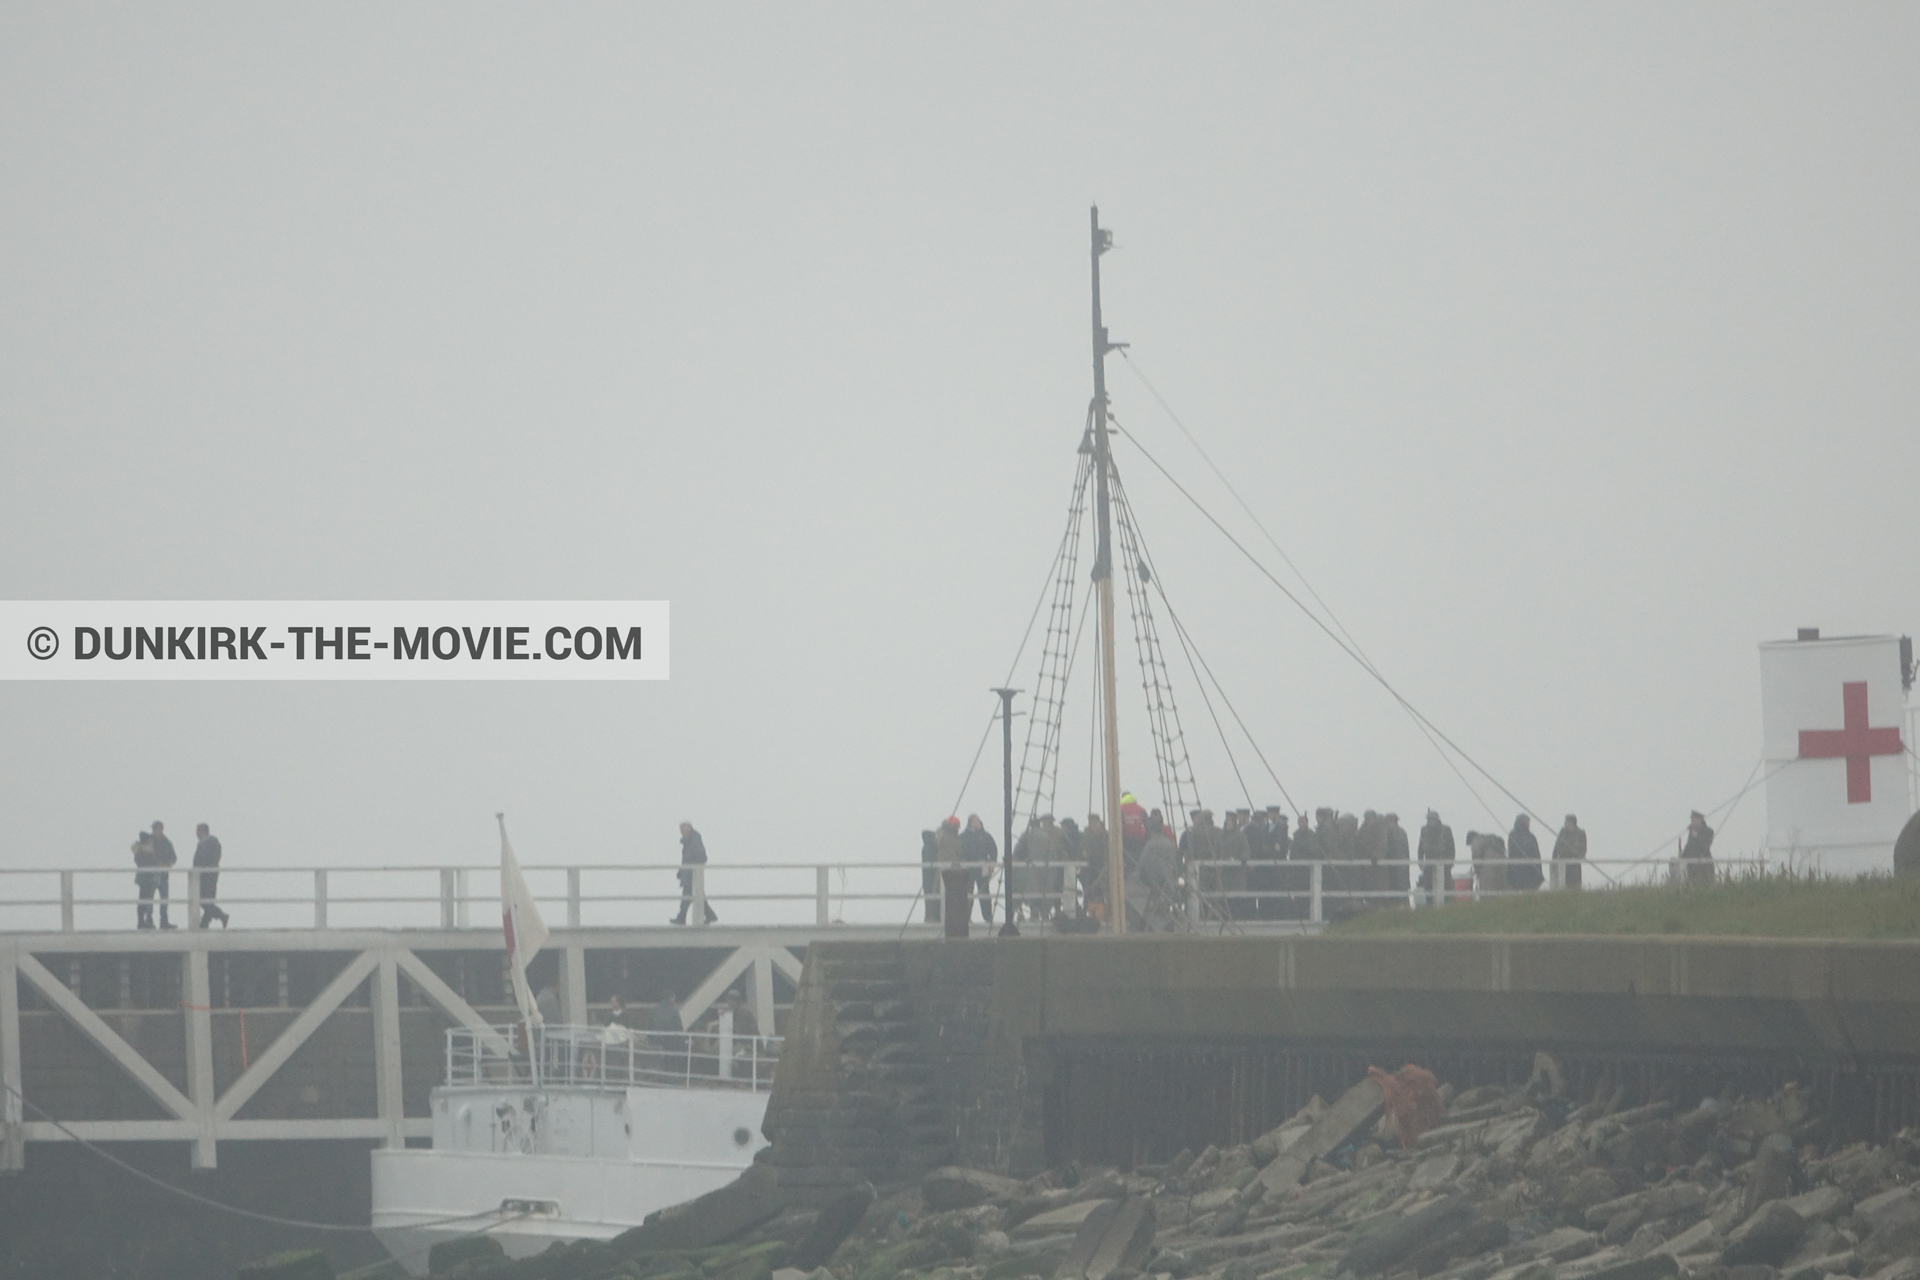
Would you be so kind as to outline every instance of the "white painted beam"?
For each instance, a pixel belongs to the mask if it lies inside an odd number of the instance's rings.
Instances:
[[[371,1002],[377,1114],[383,1125],[382,1138],[387,1149],[404,1148],[402,1046],[399,1018],[398,969],[394,952],[380,953],[373,981]]]
[[[585,949],[578,946],[567,946],[562,953],[562,980],[561,990],[563,1017],[570,1024],[584,1026],[591,1024],[587,1003],[585,967]]]
[[[504,1037],[493,1031],[490,1023],[422,960],[410,950],[402,949],[396,952],[396,960],[400,968],[435,1007],[457,1024],[482,1033],[480,1038],[488,1050],[504,1058],[510,1056],[510,1046]]]
[[[16,964],[19,973],[78,1030],[101,1049],[166,1110],[182,1120],[191,1120],[194,1110],[192,1102],[30,953],[23,950],[16,952]]]
[[[190,1164],[195,1170],[216,1168],[215,1117],[214,1111],[216,1087],[213,1063],[208,952],[197,948],[187,952],[183,958],[185,1001],[185,1043],[188,1095],[193,1107],[197,1130],[191,1152]]]
[[[0,939],[0,1084],[5,1085],[0,1090],[0,1174],[23,1171],[25,1164],[25,1113],[20,1096],[15,1093],[24,1089],[22,1063],[15,949],[11,943]]]
[[[776,1031],[773,977],[774,967],[773,948],[762,947],[755,949],[757,953],[753,966],[753,1008],[757,1034],[764,1036],[774,1035]]]
[[[706,1012],[742,972],[752,963],[759,948],[747,946],[736,950],[720,963],[680,1004],[683,1027],[692,1028],[700,1016]]]
[[[388,1125],[378,1118],[347,1118],[339,1119],[232,1120],[221,1123],[216,1131],[221,1142],[267,1140],[367,1140],[385,1138]],[[69,1133],[89,1142],[186,1141],[196,1138],[197,1124],[184,1120],[91,1120],[62,1122],[65,1130],[47,1121],[30,1121],[24,1126],[26,1139],[31,1142],[60,1142],[73,1140]],[[431,1137],[432,1123],[428,1117],[405,1120],[402,1131],[407,1138]]]
[[[362,952],[345,967],[228,1089],[215,1107],[217,1120],[229,1121],[278,1070],[366,977],[376,964],[376,953]]]

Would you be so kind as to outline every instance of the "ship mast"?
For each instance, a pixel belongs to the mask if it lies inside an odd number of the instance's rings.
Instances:
[[[1094,384],[1091,426],[1096,479],[1097,551],[1092,575],[1098,591],[1100,615],[1099,630],[1102,690],[1108,901],[1111,928],[1117,935],[1126,933],[1126,899],[1121,825],[1115,654],[1115,627],[1110,500],[1111,461],[1104,359],[1108,352],[1124,345],[1111,342],[1101,317],[1100,256],[1113,245],[1111,232],[1100,228],[1097,205],[1090,210],[1091,250],[1092,349]]]

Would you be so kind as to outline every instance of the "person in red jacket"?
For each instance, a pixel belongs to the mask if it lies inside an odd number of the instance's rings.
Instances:
[[[1120,810],[1123,849],[1129,854],[1137,856],[1144,846],[1147,838],[1147,812],[1129,791],[1122,794]]]

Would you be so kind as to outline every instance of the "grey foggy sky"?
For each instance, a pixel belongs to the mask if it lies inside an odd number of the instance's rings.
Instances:
[[[13,4],[0,13],[0,588],[4,598],[640,598],[673,602],[674,676],[668,685],[17,685],[0,688],[0,802],[9,865],[119,865],[137,826],[212,821],[234,863],[487,861],[500,808],[527,862],[671,860],[682,816],[703,828],[716,861],[908,857],[954,799],[1060,533],[1088,391],[1085,210],[1096,199],[1120,247],[1105,260],[1108,323],[1349,627],[1408,696],[1545,816],[1579,812],[1598,856],[1640,856],[1740,787],[1759,755],[1757,643],[1815,624],[1832,633],[1920,630],[1914,559],[1920,195],[1920,11],[1911,5],[1731,6],[90,6]],[[1123,444],[1117,457],[1173,601],[1297,800],[1491,825],[1405,718]],[[1259,537],[1124,363],[1111,361],[1115,414],[1251,546]],[[1188,685],[1181,702],[1211,804],[1243,802]],[[1085,711],[1070,728],[1061,813],[1085,808]],[[1765,810],[1756,792],[1724,829],[1722,852],[1759,844]],[[998,813],[998,767],[987,758],[961,808]],[[1132,701],[1126,783],[1151,789]]]

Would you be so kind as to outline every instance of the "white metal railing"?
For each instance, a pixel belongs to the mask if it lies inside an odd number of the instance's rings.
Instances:
[[[729,1026],[692,1032],[634,1030],[621,1026],[513,1025],[487,1029],[460,1027],[446,1031],[446,1085],[457,1087],[609,1087],[728,1088],[763,1092],[771,1088],[781,1042],[780,1038],[736,1035]]]
[[[202,871],[183,867],[143,872],[153,896],[143,903],[133,867],[0,868],[0,932],[127,931],[141,916],[187,930],[200,928],[204,902],[212,902],[244,928],[422,928],[498,930],[497,865],[371,867],[221,867],[213,897],[202,899]],[[665,923],[684,902],[687,925],[703,928],[710,903],[728,924],[822,928],[845,923],[897,923],[908,913],[941,919],[943,863],[877,862],[724,864],[692,867],[690,892],[680,891],[677,864],[588,864],[523,868],[552,927],[631,927],[636,923]],[[1215,861],[1184,863],[1172,914],[1197,922],[1228,917],[1244,923],[1325,921],[1332,903],[1426,905],[1533,891],[1506,887],[1505,875],[1527,866],[1541,871],[1544,891],[1564,887],[1570,867],[1586,869],[1586,888],[1665,877],[1680,882],[1765,866],[1765,858],[1743,857],[1690,862],[1674,859],[1589,859],[1575,862],[1457,859],[1449,864],[1455,884],[1428,891],[1419,886],[1428,865],[1391,860]],[[1015,897],[1029,915],[1079,911],[1086,863],[1016,864]],[[1005,864],[951,864],[988,881],[969,896],[987,895],[1001,916]],[[1359,884],[1390,871],[1407,877],[1406,888]],[[1246,875],[1267,876],[1273,887],[1249,888],[1235,880]]]

